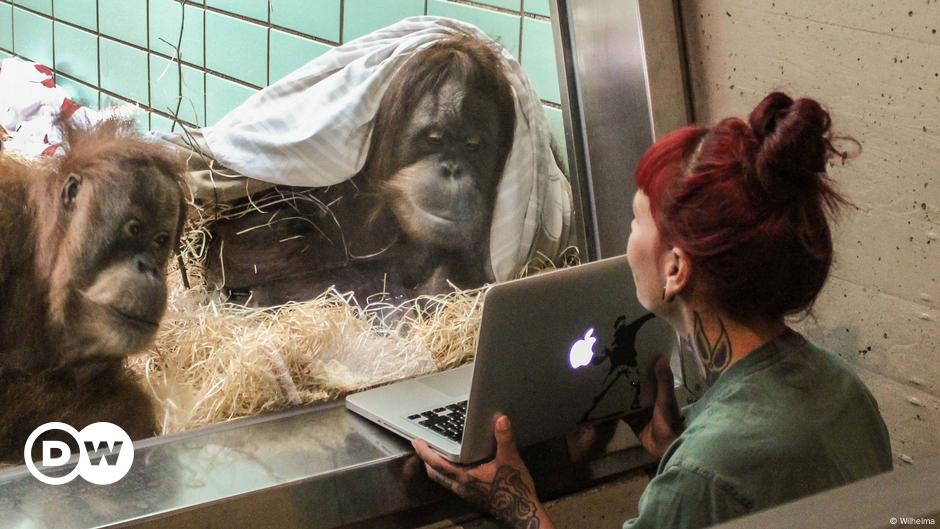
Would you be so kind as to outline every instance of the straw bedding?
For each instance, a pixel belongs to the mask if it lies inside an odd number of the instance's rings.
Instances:
[[[222,206],[211,211],[194,206],[183,240],[183,252],[169,271],[169,298],[167,312],[152,348],[128,360],[152,395],[161,423],[162,435],[274,410],[338,398],[352,391],[460,365],[472,359],[481,314],[482,298],[488,287],[421,297],[394,306],[384,302],[380,294],[369,300],[354,300],[352,294],[331,289],[315,299],[271,308],[250,308],[225,302],[205,285],[201,273],[210,221],[245,213],[245,207],[258,208],[265,204],[249,204],[241,209]],[[523,276],[556,266],[554,261],[538,255],[518,275]],[[556,261],[558,267],[578,263],[577,248],[570,247]],[[311,195],[291,194],[273,200],[313,200]]]

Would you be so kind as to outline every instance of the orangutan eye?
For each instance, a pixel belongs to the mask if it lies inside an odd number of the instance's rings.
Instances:
[[[131,237],[135,238],[140,235],[141,231],[141,223],[136,219],[130,219],[125,225],[125,233]]]
[[[441,134],[436,132],[433,132],[428,135],[427,140],[429,144],[434,145],[439,145],[443,142]]]
[[[466,144],[466,148],[471,151],[479,150],[481,143],[479,136],[472,136],[467,139]]]
[[[169,235],[165,234],[166,233],[162,233],[153,238],[153,243],[157,248],[161,248],[165,246],[169,241]]]

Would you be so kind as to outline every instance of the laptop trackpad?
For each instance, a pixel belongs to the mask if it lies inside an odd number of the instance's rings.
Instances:
[[[449,397],[465,397],[469,394],[473,368],[473,363],[464,366],[421,379],[422,383],[432,388],[445,394]]]

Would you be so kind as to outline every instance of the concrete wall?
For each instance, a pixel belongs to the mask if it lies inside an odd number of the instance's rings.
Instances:
[[[847,213],[836,229],[836,261],[831,279],[817,303],[817,320],[806,320],[796,327],[851,362],[876,396],[891,432],[896,467],[940,454],[940,285],[940,29],[940,0],[824,0],[680,0],[687,43],[694,112],[697,121],[708,124],[728,115],[745,116],[770,90],[780,89],[794,96],[812,96],[829,106],[836,131],[856,137],[864,147],[861,156],[842,167],[832,167],[830,173],[858,208]]]

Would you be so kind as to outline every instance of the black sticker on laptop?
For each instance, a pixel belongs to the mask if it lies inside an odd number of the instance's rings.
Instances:
[[[608,372],[605,377],[602,390],[596,395],[590,408],[584,413],[578,423],[581,424],[602,418],[591,416],[615,384],[622,379],[631,385],[634,389],[634,399],[630,407],[631,411],[639,409],[641,405],[639,401],[641,380],[637,359],[636,341],[640,328],[648,321],[656,317],[651,312],[629,323],[626,322],[626,316],[621,316],[616,319],[614,326],[614,340],[592,359],[591,365],[599,365],[609,361]]]

